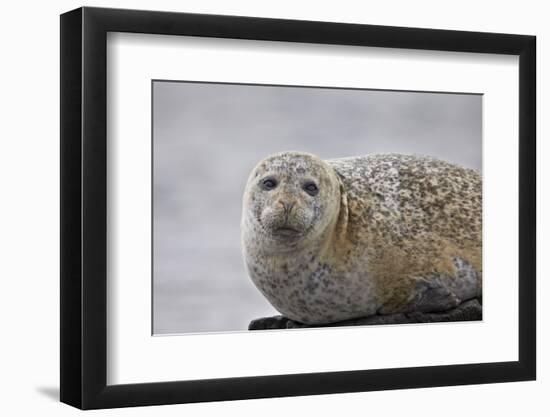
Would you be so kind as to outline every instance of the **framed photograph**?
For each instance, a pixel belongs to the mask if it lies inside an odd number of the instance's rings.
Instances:
[[[534,380],[536,375],[535,36],[85,7],[61,15],[61,401],[82,409],[103,408]]]

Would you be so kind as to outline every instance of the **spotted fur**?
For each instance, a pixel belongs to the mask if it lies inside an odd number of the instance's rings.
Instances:
[[[243,256],[251,279],[273,306],[285,316],[307,324],[323,324],[376,314],[446,310],[465,300],[480,296],[482,271],[481,260],[481,177],[478,172],[429,157],[388,154],[336,159],[323,161],[313,155],[296,152],[286,152],[271,156],[260,162],[250,175],[243,200],[242,234]],[[303,192],[303,183],[311,180],[318,184],[319,194],[313,197]],[[278,187],[267,192],[259,184],[267,175],[276,178]],[[294,231],[289,235],[277,235],[278,231],[288,227]]]

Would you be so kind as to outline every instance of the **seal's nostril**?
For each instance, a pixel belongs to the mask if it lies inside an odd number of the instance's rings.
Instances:
[[[292,203],[286,203],[281,200],[279,200],[278,203],[282,205],[283,209],[284,210],[286,214],[290,213],[295,204],[294,202]]]

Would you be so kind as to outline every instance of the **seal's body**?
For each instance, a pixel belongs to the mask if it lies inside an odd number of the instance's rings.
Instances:
[[[295,152],[286,152],[268,157],[256,166],[249,177],[243,201],[242,242],[245,262],[251,279],[273,306],[290,319],[308,324],[323,324],[371,315],[419,311],[423,312],[448,310],[469,299],[481,296],[481,177],[476,171],[427,157],[390,154],[346,158],[323,161],[313,155]]]

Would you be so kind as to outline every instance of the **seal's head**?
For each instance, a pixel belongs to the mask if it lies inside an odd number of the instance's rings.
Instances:
[[[338,176],[332,167],[314,155],[298,152],[285,152],[270,156],[258,163],[249,176],[243,200],[243,239],[258,249],[280,252],[295,250],[319,237],[333,225],[338,217],[340,197],[340,184]]]

